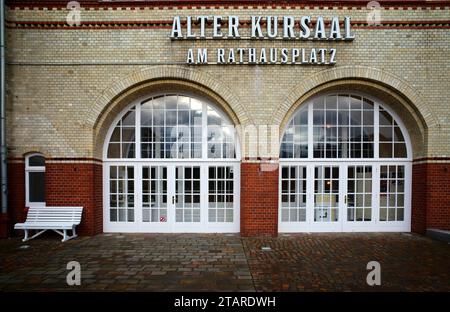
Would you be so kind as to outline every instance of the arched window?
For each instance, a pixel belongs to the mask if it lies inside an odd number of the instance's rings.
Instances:
[[[107,159],[231,159],[236,158],[235,139],[235,129],[227,116],[206,100],[183,95],[171,94],[163,94],[140,101],[138,105],[131,107],[117,122],[110,136],[109,143],[106,154]]]
[[[104,148],[104,231],[137,232],[239,232],[239,196],[240,166],[234,126],[229,118],[215,104],[204,98],[192,95],[169,93],[149,96],[135,101],[117,117],[108,133]]]
[[[26,207],[35,206],[41,206],[45,205],[45,159],[42,155],[38,154],[31,154],[26,157],[25,162],[26,201]]]
[[[289,159],[301,158],[331,159],[335,158],[340,159],[397,158],[404,159],[408,157],[408,149],[402,129],[391,113],[377,102],[363,96],[351,94],[331,94],[324,96],[317,97],[299,109],[290,120],[283,136],[281,145],[280,158]]]
[[[282,138],[280,149],[280,211],[279,228],[281,232],[338,231],[409,231],[411,215],[411,149],[408,135],[399,118],[382,103],[367,96],[350,93],[333,93],[319,96],[310,100],[297,110],[289,121]]]

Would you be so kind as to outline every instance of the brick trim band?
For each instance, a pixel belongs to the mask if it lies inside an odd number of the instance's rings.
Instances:
[[[142,8],[163,9],[181,9],[185,8],[189,9],[208,8],[225,8],[230,9],[237,8],[262,8],[266,9],[279,8],[300,8],[304,9],[309,7],[321,9],[331,9],[354,8],[359,9],[366,8],[368,1],[358,0],[327,0],[323,1],[305,0],[278,1],[275,3],[271,0],[227,0],[223,1],[217,0],[180,0],[170,1],[166,0],[156,1],[140,1],[142,2],[130,1],[100,2],[93,0],[78,0],[83,7],[94,9],[105,9],[109,8],[118,9],[125,8],[123,9],[133,8],[138,9]],[[442,0],[437,0],[432,2],[424,0],[378,0],[382,7],[396,9],[425,8],[438,9],[449,6],[448,1]],[[45,8],[50,9],[54,8],[61,9],[66,9],[67,1],[55,0],[38,1],[34,0],[7,0],[6,5],[15,9],[25,9],[34,8],[43,9]]]
[[[95,158],[73,157],[55,157],[53,158],[46,158],[46,162],[51,162],[55,163],[60,162],[72,163],[83,162],[94,162],[103,163],[102,159]],[[431,162],[435,161],[444,162],[450,162],[450,157],[424,157],[418,158],[412,160],[413,163],[420,162]],[[283,160],[279,158],[272,158],[268,159],[259,157],[255,158],[246,157],[242,158],[242,162],[252,161],[261,162],[278,162]],[[7,162],[24,162],[25,158],[23,157],[10,157]]]
[[[45,158],[46,163],[94,163],[101,164],[104,162],[100,159],[94,158],[76,157],[70,158],[71,157],[66,158],[62,157],[55,157],[53,158]],[[23,157],[12,157],[8,158],[8,163],[23,163],[25,162],[25,158]]]
[[[83,21],[80,26],[71,26],[63,21],[10,21],[6,20],[6,27],[12,29],[46,29],[50,30],[55,29],[65,29],[69,30],[88,29],[104,30],[107,29],[171,29],[172,25],[172,20],[138,21]],[[352,21],[352,27],[356,29],[409,29],[450,29],[450,20],[424,20],[422,21],[384,21],[379,25],[370,25],[365,21]],[[240,20],[240,27],[245,28],[249,28],[251,24],[250,20]],[[328,20],[326,24],[331,23]],[[227,38],[219,38],[223,40]],[[225,20],[224,25],[227,24]]]

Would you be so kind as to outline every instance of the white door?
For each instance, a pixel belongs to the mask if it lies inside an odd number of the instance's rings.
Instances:
[[[186,231],[190,232],[194,231],[204,225],[205,202],[205,198],[201,196],[201,186],[202,167],[199,165],[176,165],[174,168],[175,172],[174,187],[174,191],[171,195],[172,207],[174,206],[175,216],[173,226],[173,231],[180,232]]]
[[[239,232],[239,163],[227,163],[215,162],[211,163],[199,162],[182,163],[178,162],[165,163],[161,162],[147,163],[143,162],[126,164],[113,163],[105,165],[104,173],[107,178],[104,187],[105,196],[104,205],[104,232],[235,232]]]
[[[378,204],[376,195],[378,190],[378,166],[368,163],[370,164],[365,164],[345,165],[342,174],[342,180],[344,184],[344,202],[343,227],[343,231],[368,231],[376,228],[377,210]]]
[[[354,162],[350,163],[336,162],[305,163],[301,165],[287,162],[280,165],[280,199],[279,232],[346,232],[357,231],[361,232],[386,231],[410,231],[410,186],[407,182],[411,177],[411,163],[398,163]]]
[[[313,174],[310,180],[313,185],[312,198],[310,204],[309,214],[311,222],[310,223],[310,231],[324,231],[333,232],[342,230],[342,216],[344,197],[343,183],[342,178],[343,166],[341,165],[322,164],[312,166]]]
[[[342,231],[342,224],[344,205],[345,191],[341,175],[344,170],[344,165],[329,163],[306,163],[301,165],[285,163],[287,164],[281,164],[280,177],[280,203],[279,232],[329,232]]]

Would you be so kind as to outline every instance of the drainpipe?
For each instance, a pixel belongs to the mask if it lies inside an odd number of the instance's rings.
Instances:
[[[7,158],[6,154],[7,150],[6,141],[6,126],[5,103],[5,59],[5,5],[4,0],[0,0],[0,21],[1,19],[0,32],[1,57],[0,88],[1,95],[0,102],[0,115],[1,147],[1,151],[0,149],[1,157],[1,162],[0,166],[1,174],[1,213],[6,214],[7,212]]]

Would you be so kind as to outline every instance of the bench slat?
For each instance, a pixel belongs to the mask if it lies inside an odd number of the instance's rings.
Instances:
[[[83,207],[61,207],[58,206],[54,207],[30,207],[28,211],[27,217],[25,223],[19,224],[17,225],[21,227],[34,226],[32,227],[41,226],[49,226],[56,227],[59,225],[65,226],[69,226],[78,225],[81,221]]]

